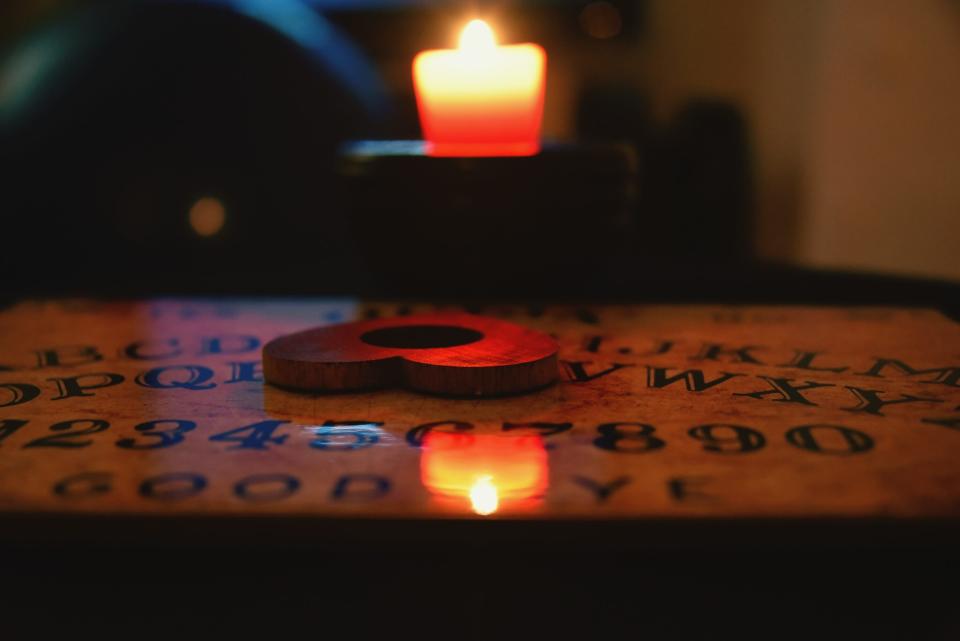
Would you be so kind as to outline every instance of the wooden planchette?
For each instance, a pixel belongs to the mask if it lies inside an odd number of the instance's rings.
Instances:
[[[461,313],[419,315],[363,321],[316,328],[280,337],[266,344],[262,350],[265,381],[281,387],[304,391],[354,391],[398,386],[435,394],[477,397],[499,396],[530,391],[549,385],[558,378],[557,343],[551,336],[506,321]]]

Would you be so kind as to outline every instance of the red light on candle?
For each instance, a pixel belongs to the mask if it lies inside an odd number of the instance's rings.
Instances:
[[[537,44],[497,45],[492,30],[483,20],[473,20],[463,29],[458,49],[423,51],[413,61],[413,78],[421,124],[429,156],[514,156],[535,155],[539,150],[545,83],[546,53]]]
[[[496,512],[502,503],[507,504],[542,496],[548,487],[547,456],[542,437],[534,435],[512,436],[432,432],[424,439],[421,463],[421,480],[427,489],[440,496],[469,499],[473,512],[485,516]]]

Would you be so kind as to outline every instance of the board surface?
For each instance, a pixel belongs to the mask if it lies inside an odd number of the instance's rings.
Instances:
[[[590,519],[891,517],[956,520],[960,513],[960,326],[934,311],[904,309],[681,306],[491,306],[471,310],[556,335],[560,345],[561,381],[537,393],[494,399],[450,399],[401,390],[337,394],[301,394],[263,385],[259,349],[279,335],[327,323],[460,308],[351,301],[163,300],[125,303],[63,300],[23,302],[0,312],[0,514],[286,515],[335,517]]]

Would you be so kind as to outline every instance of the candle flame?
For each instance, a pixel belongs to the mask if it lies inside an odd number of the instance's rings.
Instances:
[[[496,46],[496,42],[494,34],[490,26],[484,21],[480,19],[472,19],[464,28],[460,35],[459,46],[461,50],[475,52],[493,50]]]
[[[483,516],[489,515],[497,511],[499,503],[498,491],[496,486],[493,484],[491,475],[483,475],[478,478],[471,488],[469,494],[473,510],[477,514]]]

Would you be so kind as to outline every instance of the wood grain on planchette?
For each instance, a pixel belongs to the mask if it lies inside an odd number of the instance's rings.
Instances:
[[[557,342],[548,335],[502,320],[467,314],[446,313],[409,316],[355,322],[315,328],[274,339],[263,348],[263,368],[266,381],[282,387],[306,391],[355,391],[398,386],[424,392],[457,396],[486,397],[533,391],[555,382],[558,376]]]

